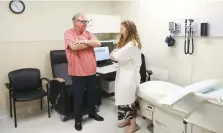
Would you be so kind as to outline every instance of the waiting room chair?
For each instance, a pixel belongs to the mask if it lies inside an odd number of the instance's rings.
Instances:
[[[40,70],[35,68],[22,68],[24,69],[20,69],[12,71],[8,73],[9,83],[5,83],[6,88],[9,90],[10,108],[10,115],[12,118],[12,104],[13,102],[14,118],[14,123],[16,128],[17,126],[16,107],[15,103],[18,102],[22,102],[29,101],[33,100],[40,99],[40,106],[41,110],[43,109],[42,98],[46,96],[47,96],[48,116],[50,119],[50,113],[48,95],[48,89],[45,91],[42,86],[43,80],[47,81],[47,85],[48,84],[50,80],[46,78],[41,78]]]
[[[50,52],[50,57],[52,73],[54,79],[50,82],[50,89],[49,87],[50,93],[50,101],[53,106],[52,108],[53,108],[59,113],[61,117],[61,121],[67,121],[67,120],[72,118],[73,116],[74,106],[73,103],[73,95],[72,82],[71,78],[68,74],[68,64],[66,56],[65,50],[53,50],[51,51]],[[83,108],[84,110],[87,109],[87,91],[84,92],[83,101]],[[101,103],[101,97],[99,93],[98,96],[98,100],[97,105],[99,106]]]

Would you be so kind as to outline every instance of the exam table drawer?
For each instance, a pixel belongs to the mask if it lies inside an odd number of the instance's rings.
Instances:
[[[153,119],[153,111],[154,107],[150,104],[144,100],[142,99],[141,98],[139,102],[140,106],[140,114],[145,117],[151,120]]]
[[[184,129],[183,118],[180,117],[176,115],[174,115],[166,111],[162,110],[158,108],[155,108],[154,113],[153,122],[155,126],[156,124],[159,128],[163,128],[162,129],[171,133],[183,133]]]

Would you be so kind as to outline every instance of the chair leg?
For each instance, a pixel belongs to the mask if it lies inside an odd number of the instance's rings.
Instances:
[[[42,98],[40,99],[41,105],[41,111],[43,108]]]
[[[48,112],[48,117],[50,118],[51,117],[50,114],[51,109],[50,111],[49,101],[48,94],[47,96],[47,100]]]
[[[14,119],[15,129],[17,127],[17,123],[16,110],[15,101],[13,99],[13,105],[14,115]]]
[[[11,98],[12,100],[11,96],[11,92],[9,90],[9,96],[10,108],[10,116],[12,119],[12,101]]]

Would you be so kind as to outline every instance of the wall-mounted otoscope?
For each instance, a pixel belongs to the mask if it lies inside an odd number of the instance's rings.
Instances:
[[[190,54],[190,55],[194,53],[194,44],[193,33],[194,33],[196,29],[195,30],[196,26],[195,28],[195,23],[193,19],[185,19],[185,37],[184,46],[184,50],[185,54]],[[191,48],[190,46],[191,44]]]

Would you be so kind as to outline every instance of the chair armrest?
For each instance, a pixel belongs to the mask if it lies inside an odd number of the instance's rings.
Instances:
[[[68,97],[66,84],[65,86],[65,80],[62,78],[53,78],[52,81],[51,80],[48,84],[48,94],[49,100],[52,105],[55,105],[57,103],[58,97],[59,96],[61,97],[59,98],[65,99],[63,100],[66,104],[65,100],[66,102],[65,98],[66,100]],[[58,92],[59,90],[59,94]]]
[[[149,76],[153,74],[154,73],[150,70],[146,70],[146,71]]]
[[[60,82],[64,82],[66,81],[62,78],[55,78],[52,80],[56,80]]]
[[[10,85],[9,83],[5,83],[5,87],[10,90],[11,90]]]
[[[150,76],[154,73],[150,70],[146,70],[146,72],[148,75],[147,74],[148,78],[147,80],[150,81],[151,79],[151,77]]]
[[[41,78],[41,80],[46,80],[44,81],[50,82],[52,80],[48,80],[50,79],[43,77],[45,78]]]
[[[53,89],[54,88],[56,88],[54,86],[58,86],[57,87],[61,85],[65,87],[65,80],[61,78],[53,78],[55,79],[51,80],[48,79],[49,82],[46,84],[47,92],[48,93],[51,86]],[[53,85],[53,87],[52,87],[52,83]],[[46,80],[46,79],[45,78],[45,80]]]
[[[47,92],[48,94],[49,84],[51,81],[52,80],[48,80],[50,79],[44,77],[45,78],[41,78],[41,82],[43,83],[43,80],[47,81],[46,86]]]

